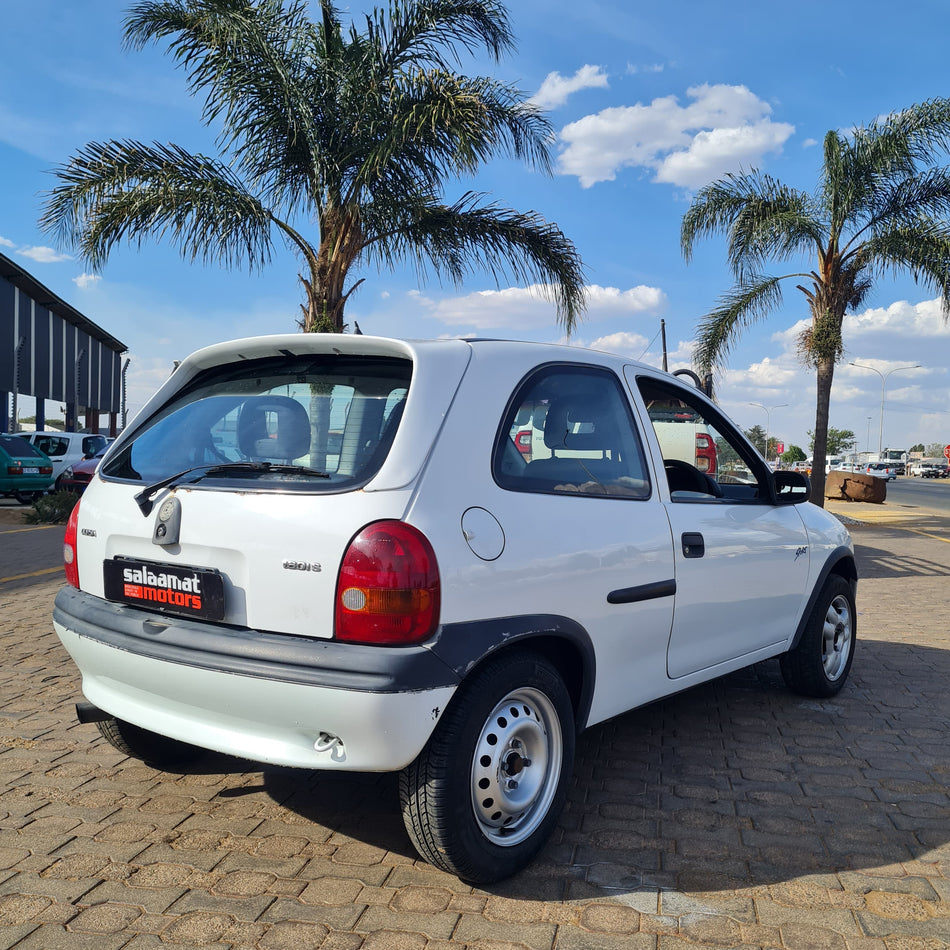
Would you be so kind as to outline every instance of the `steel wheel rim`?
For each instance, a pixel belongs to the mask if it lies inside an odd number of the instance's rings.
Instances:
[[[524,841],[534,833],[549,812],[558,787],[563,761],[561,725],[554,703],[542,691],[527,687],[512,691],[498,703],[487,718],[476,743],[471,770],[471,798],[477,825],[482,834],[494,844],[509,847]]]
[[[830,681],[836,681],[845,670],[851,651],[853,631],[851,609],[847,598],[838,594],[830,603],[823,621],[822,636],[822,662],[825,674]]]

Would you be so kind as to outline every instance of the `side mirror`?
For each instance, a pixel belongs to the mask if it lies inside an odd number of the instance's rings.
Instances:
[[[778,505],[790,505],[802,503],[808,501],[811,495],[811,486],[810,479],[802,473],[793,471],[779,470],[772,474],[773,493],[774,503]]]

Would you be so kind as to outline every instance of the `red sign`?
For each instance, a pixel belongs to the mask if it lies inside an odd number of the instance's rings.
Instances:
[[[949,460],[950,458],[950,445],[946,445],[944,449],[944,454]]]
[[[780,455],[784,454],[785,448],[784,443],[778,442],[776,445],[776,455]],[[947,447],[950,449],[950,446]],[[950,458],[950,456],[947,457]]]

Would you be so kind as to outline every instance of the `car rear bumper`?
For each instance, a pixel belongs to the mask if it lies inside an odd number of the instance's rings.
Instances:
[[[205,748],[262,762],[307,768],[386,772],[404,767],[418,755],[455,690],[459,676],[426,648],[387,649],[267,633],[163,616],[109,602],[68,587],[57,595],[53,626],[82,673],[84,696],[102,710],[142,727]]]

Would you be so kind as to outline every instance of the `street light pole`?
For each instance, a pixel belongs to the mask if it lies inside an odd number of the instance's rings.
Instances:
[[[873,367],[853,362],[850,362],[849,365],[875,372],[882,378],[882,390],[879,441],[878,457],[880,462],[882,453],[883,441],[884,413],[886,380],[892,374],[899,371],[921,368],[921,364],[916,364],[909,366],[896,367],[885,374]]]
[[[770,414],[772,410],[789,406],[786,404],[781,404],[776,406],[768,407],[761,404],[751,402],[748,404],[762,409],[766,412],[767,420],[765,446],[765,459],[768,463],[770,424]]]

